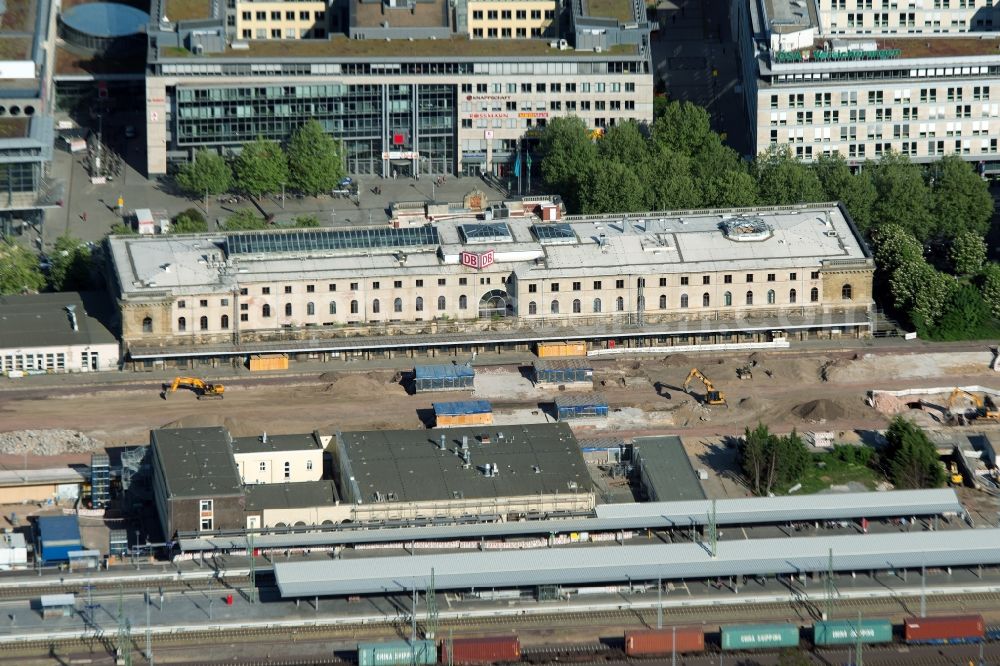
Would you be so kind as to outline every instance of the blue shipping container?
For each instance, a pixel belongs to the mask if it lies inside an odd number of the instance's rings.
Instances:
[[[491,404],[487,401],[458,401],[454,402],[438,402],[432,403],[433,408],[436,416],[445,415],[458,415],[479,414],[492,413],[492,409]]]
[[[395,641],[379,643],[359,643],[357,647],[358,657],[358,666],[405,666],[412,664],[427,666],[437,663],[437,651],[435,642],[431,640],[418,640],[413,642],[405,641]]]
[[[69,552],[83,550],[77,516],[39,516],[37,520],[38,540],[41,559],[44,564],[67,562],[69,558]]]
[[[472,367],[465,365],[432,365],[430,366],[416,366],[414,373],[414,386],[417,391],[430,390],[459,390],[473,387],[475,373]]]

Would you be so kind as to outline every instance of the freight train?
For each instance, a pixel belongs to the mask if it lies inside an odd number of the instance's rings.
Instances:
[[[625,631],[624,654],[629,657],[649,657],[676,654],[697,654],[713,648],[728,651],[748,651],[797,647],[804,638],[814,646],[822,648],[842,645],[891,643],[897,640],[907,644],[955,644],[1000,641],[1000,626],[985,627],[982,615],[907,617],[898,629],[890,621],[880,619],[823,621],[814,623],[805,633],[798,624],[722,625],[718,636],[699,627],[674,627],[659,629]],[[357,666],[393,666],[451,664],[457,666],[517,662],[522,661],[522,651],[517,635],[436,640],[426,640],[358,643],[357,648]]]

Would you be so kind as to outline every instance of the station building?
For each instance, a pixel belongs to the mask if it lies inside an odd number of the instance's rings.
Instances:
[[[147,175],[163,174],[204,147],[227,153],[258,137],[284,142],[305,121],[314,119],[345,144],[347,171],[363,175],[487,174],[505,179],[512,171],[519,150],[530,151],[540,129],[553,117],[576,114],[594,130],[627,120],[652,121],[653,83],[645,5],[632,0],[556,2],[535,0],[351,0],[343,3],[230,1],[177,2],[154,0],[146,77]]]
[[[274,352],[321,359],[406,353],[425,355],[442,351],[529,349],[537,341],[575,339],[610,345],[629,339],[648,344],[770,340],[776,337],[865,336],[871,329],[873,259],[843,206],[823,204],[768,208],[721,209],[562,217],[550,199],[524,199],[474,209],[466,205],[426,204],[415,217],[396,214],[388,227],[265,231],[155,237],[113,237],[109,240],[115,295],[120,306],[122,335],[135,368],[242,361],[246,354]]]
[[[744,99],[755,153],[774,145],[789,145],[795,155],[807,161],[837,152],[855,165],[893,151],[924,163],[952,153],[979,164],[983,174],[1000,169],[998,138],[1000,130],[1000,10],[988,0],[899,4],[873,3],[869,0],[746,0],[734,3],[733,30],[738,35]]]

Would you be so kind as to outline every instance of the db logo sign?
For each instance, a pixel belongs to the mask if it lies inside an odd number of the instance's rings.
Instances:
[[[460,260],[462,265],[472,268],[481,269],[488,267],[494,263],[494,250],[489,250],[482,253],[461,252]]]

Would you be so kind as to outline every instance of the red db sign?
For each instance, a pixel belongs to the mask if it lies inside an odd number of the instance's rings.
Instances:
[[[481,269],[488,267],[494,263],[494,250],[489,250],[482,253],[462,252],[460,259],[462,265],[472,268]]]

